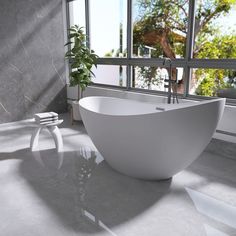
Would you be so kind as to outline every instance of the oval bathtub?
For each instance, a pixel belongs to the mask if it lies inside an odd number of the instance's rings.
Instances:
[[[133,177],[145,179],[166,179],[171,177],[191,164],[203,151],[210,141],[224,110],[225,98],[197,102],[174,104],[155,104],[140,102],[132,100],[108,97],[85,97],[79,102],[82,119],[88,134],[99,151],[112,168],[120,172]]]

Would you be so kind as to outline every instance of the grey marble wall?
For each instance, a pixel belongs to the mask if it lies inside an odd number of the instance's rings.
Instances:
[[[62,0],[0,0],[0,123],[15,121],[31,117],[36,112],[51,110],[59,113],[66,111],[66,99],[64,50],[63,27]]]

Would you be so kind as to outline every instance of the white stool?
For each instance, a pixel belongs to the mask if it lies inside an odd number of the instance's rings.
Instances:
[[[59,128],[56,126],[59,125],[63,122],[63,120],[59,120],[53,123],[43,125],[34,123],[36,124],[36,128],[32,134],[30,144],[30,148],[32,152],[37,151],[38,149],[38,145],[39,135],[41,131],[43,128],[47,128],[51,134],[54,140],[56,147],[58,153],[63,152],[63,142],[61,134]]]

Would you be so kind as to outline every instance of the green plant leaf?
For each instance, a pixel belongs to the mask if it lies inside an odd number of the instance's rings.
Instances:
[[[86,45],[86,41],[88,37],[84,33],[84,28],[77,25],[73,25],[69,30],[70,34],[69,32],[68,38],[71,39],[65,46],[69,45],[69,44],[73,47],[67,51],[65,55],[65,57],[71,59],[71,68],[72,70],[70,74],[70,86],[76,86],[76,85],[80,86],[83,91],[92,81],[91,80],[91,75],[95,77],[95,74],[91,71],[94,64],[96,67],[96,61],[98,57],[93,50],[90,50]]]
[[[74,42],[68,42],[63,46],[66,46],[72,44]]]

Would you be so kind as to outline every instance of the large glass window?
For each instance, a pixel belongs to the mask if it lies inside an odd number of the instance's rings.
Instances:
[[[196,3],[195,31],[194,34],[194,53],[193,51],[194,58],[219,59],[236,58],[236,10],[235,5],[236,1],[229,1],[201,0],[197,0]]]
[[[168,77],[166,58],[170,58],[173,67],[172,78],[177,79],[176,91],[186,96],[196,95],[201,96],[218,96],[230,98],[236,98],[236,6],[236,0],[147,0],[69,0],[70,25],[77,24],[88,27],[87,31],[90,48],[99,56],[98,63],[98,68],[93,70],[96,76],[92,82],[101,85],[108,85],[138,89],[159,91],[166,92],[164,80]]]
[[[127,29],[126,31],[127,23],[127,0],[90,0],[90,30],[91,34],[90,36],[91,48],[96,52],[98,56],[103,57],[126,57],[127,45]]]
[[[167,92],[168,89],[164,86],[168,84],[169,83],[165,81],[169,79],[169,76],[170,73],[168,68],[159,67],[141,66],[134,66],[132,70],[132,85],[134,88],[138,88],[151,90],[162,91]],[[172,84],[172,91],[179,93],[183,93],[184,83],[184,69],[182,68],[172,68],[172,80],[177,81],[177,82]]]
[[[165,0],[147,1],[133,0],[133,57],[143,57],[147,58],[154,57],[158,57],[181,58],[185,57],[186,40],[187,34],[188,12],[188,0],[167,1]]]
[[[85,28],[86,27],[85,12],[85,1],[83,0],[73,0],[75,1],[71,1],[68,3],[69,7],[69,22],[70,26],[77,25],[78,25]]]
[[[203,69],[197,68],[199,69],[193,69],[192,72],[192,80],[190,86],[190,94],[196,95],[207,96],[213,96],[228,97],[228,98],[232,97],[236,98],[236,70],[214,69]]]
[[[94,75],[95,75],[92,80],[95,83],[109,85],[119,86],[123,87],[126,86],[126,66],[112,65],[98,65],[96,69],[94,66],[93,71]]]

